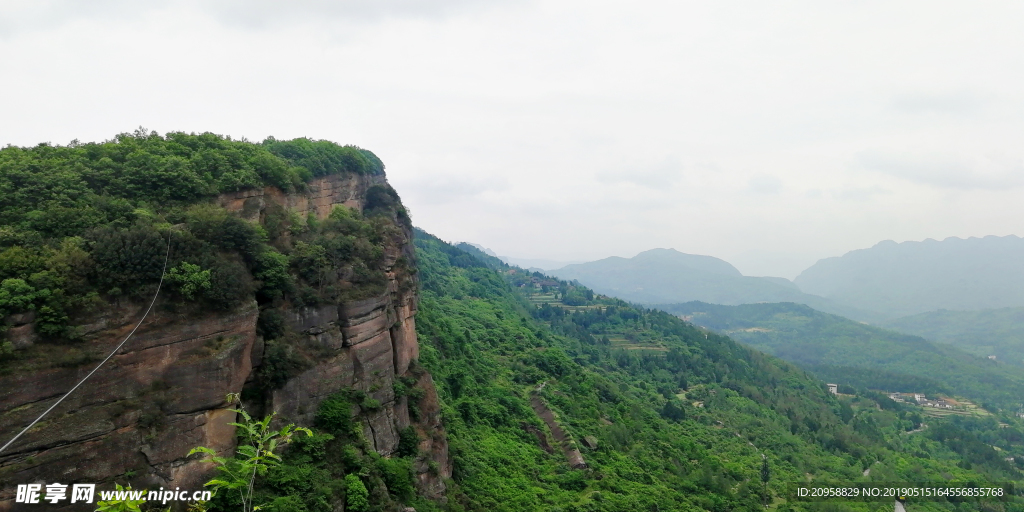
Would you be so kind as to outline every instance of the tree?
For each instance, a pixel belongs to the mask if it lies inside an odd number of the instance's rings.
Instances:
[[[768,460],[766,455],[762,453],[762,465],[760,473],[762,483],[763,487],[762,498],[763,503],[766,509],[768,508],[768,496],[767,485],[770,478],[770,469]]]
[[[211,289],[211,270],[202,270],[200,266],[183,261],[180,265],[173,268],[167,273],[167,278],[171,283],[175,284],[179,292],[186,298],[191,300],[195,299],[197,293]]]
[[[369,494],[368,490],[360,479],[356,474],[349,474],[345,476],[346,501],[347,509],[353,512],[365,512],[369,506],[369,502],[368,498]]]
[[[263,420],[255,421],[241,406],[231,410],[242,416],[243,423],[229,423],[241,431],[243,442],[237,449],[236,458],[217,457],[215,451],[206,447],[196,447],[189,454],[202,453],[209,456],[209,460],[215,463],[220,476],[209,481],[204,485],[213,488],[215,493],[222,490],[238,492],[243,512],[252,512],[260,508],[253,503],[253,493],[256,477],[265,475],[270,467],[280,465],[281,457],[273,452],[277,447],[289,442],[295,433],[302,432],[308,436],[312,435],[312,430],[290,424],[278,430],[272,430],[269,426],[275,414],[268,415]],[[229,394],[226,399],[230,403],[237,403],[239,398],[238,394]]]

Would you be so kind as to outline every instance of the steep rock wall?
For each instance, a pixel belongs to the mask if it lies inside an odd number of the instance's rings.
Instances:
[[[258,311],[254,302],[230,314],[183,318],[157,308],[120,353],[114,357],[82,387],[0,456],[0,510],[7,510],[16,484],[32,483],[99,482],[130,472],[149,475],[148,485],[201,487],[207,468],[202,462],[186,461],[184,455],[195,446],[205,445],[227,454],[234,446],[234,428],[227,424],[236,420],[224,401],[226,393],[239,391],[252,369],[252,349],[256,340],[255,326]],[[0,376],[0,438],[6,442],[70,389],[96,365],[95,361],[72,368],[54,367]],[[96,329],[85,338],[96,359],[113,349],[129,332],[141,316],[142,308],[136,305],[110,308],[91,328]]]
[[[0,511],[13,510],[13,487],[23,483],[107,482],[125,474],[143,475],[135,487],[199,488],[209,474],[210,466],[184,457],[192,447],[204,445],[228,455],[234,448],[234,415],[224,401],[227,393],[240,393],[262,359],[263,341],[255,335],[259,310],[254,302],[229,314],[176,313],[159,305],[125,348],[80,389],[0,456]],[[430,375],[414,366],[419,353],[415,330],[416,290],[414,275],[406,269],[394,269],[400,255],[414,262],[410,229],[403,227],[402,236],[385,244],[387,287],[380,296],[336,305],[287,310],[290,327],[321,348],[313,365],[272,392],[267,406],[283,421],[310,426],[320,401],[346,387],[361,390],[381,404],[376,410],[358,412],[367,441],[380,455],[389,456],[398,447],[399,431],[412,425],[420,436],[420,457],[415,463],[422,495],[442,498],[451,467],[437,396]],[[325,219],[336,205],[363,209],[369,187],[386,184],[384,176],[334,175],[313,180],[304,193],[286,194],[272,187],[221,195],[217,203],[251,221],[259,222],[270,206],[281,206],[302,215],[312,214]],[[6,442],[93,368],[95,361],[68,367],[56,366],[18,371],[0,377],[0,442]],[[143,307],[137,304],[113,304],[83,329],[90,356],[97,360],[118,344],[141,317]],[[395,397],[396,378],[411,377],[422,391],[417,422],[410,418],[408,396]]]

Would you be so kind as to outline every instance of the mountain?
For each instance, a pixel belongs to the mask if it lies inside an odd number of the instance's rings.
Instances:
[[[863,389],[838,397],[804,369],[663,312],[634,306],[579,285],[508,265],[472,246],[454,247],[416,229],[374,154],[360,148],[304,139],[251,142],[210,134],[139,132],[100,143],[0,148],[0,441],[7,441],[52,404],[55,409],[0,455],[0,511],[22,510],[16,489],[22,484],[96,483],[98,493],[127,484],[137,491],[216,489],[212,500],[188,508],[215,511],[254,509],[281,512],[595,511],[674,510],[744,511],[837,509],[798,501],[791,491],[793,482],[909,481],[1022,482],[1017,460],[1024,460],[1024,422],[1007,412],[976,418],[925,419],[918,408]],[[979,510],[976,503],[921,503],[920,510]],[[701,271],[731,273],[717,262],[697,258]],[[85,375],[93,376],[60,405],[56,400]],[[140,509],[117,498],[100,509]],[[94,505],[60,504],[46,509],[94,510]],[[838,509],[875,510],[868,503]],[[1020,511],[1019,499],[1002,509]]]
[[[1006,455],[1024,453],[1022,422],[1010,415],[976,421],[929,419],[925,429],[920,409],[871,392],[837,396],[828,393],[823,383],[793,365],[743,345],[726,336],[708,332],[663,311],[637,307],[578,285],[507,265],[468,244],[453,247],[424,232],[414,232],[423,297],[416,320],[421,344],[420,363],[435,376],[454,462],[450,500],[470,510],[575,510],[612,511],[655,510],[760,510],[760,472],[763,452],[770,465],[769,493],[775,510],[876,510],[878,503],[836,508],[797,502],[786,490],[792,482],[907,481],[982,478],[1021,479]],[[949,504],[915,503],[915,510],[953,510]]]
[[[1024,239],[1011,235],[1003,237],[992,236],[963,239],[952,237],[941,241],[903,242],[883,241],[868,249],[851,251],[843,256],[823,259],[800,274],[794,281],[802,291],[827,298],[856,308],[877,312],[890,319],[939,309],[960,310],[974,310],[1024,306]]]
[[[118,351],[75,392],[0,455],[0,510],[22,510],[14,504],[16,485],[32,482],[93,483],[108,491],[117,483],[140,489],[201,489],[213,476],[230,477],[189,451],[202,445],[231,460],[238,444],[251,441],[232,426],[248,419],[235,411],[240,406],[259,419],[273,415],[276,429],[289,423],[317,429],[310,439],[298,435],[284,465],[259,474],[255,504],[274,510],[340,510],[346,506],[345,474],[358,475],[349,487],[372,493],[375,505],[390,510],[443,498],[452,466],[432,376],[416,364],[419,348],[415,325],[418,290],[410,220],[375,155],[359,148],[305,139],[246,142],[211,134],[136,132],[102,143],[0,148],[0,399],[0,446],[5,445],[114,350]],[[213,510],[239,510],[236,491],[217,493]]]
[[[565,261],[544,259],[501,256],[500,259],[509,264],[518,266],[522,268],[534,268],[546,271],[563,267],[571,264],[582,263],[579,261]]]
[[[962,311],[938,310],[899,318],[881,323],[881,326],[900,332],[917,335],[936,342],[952,345],[964,351],[980,357],[995,356],[998,361],[1019,365],[1024,363],[1024,308],[1002,308],[971,311]]]
[[[685,304],[662,305],[658,308],[682,316],[696,324],[730,336],[753,347],[805,367],[824,379],[871,389],[954,394],[996,407],[1017,410],[1024,394],[1024,374],[1018,366],[1009,366],[966,353],[952,346],[931,342],[922,338],[860,323],[835,315],[820,312],[804,305],[788,303],[726,306],[692,302]]]
[[[844,306],[820,297],[804,293],[793,283],[783,278],[743,276],[734,266],[720,259],[708,256],[685,254],[672,249],[653,249],[639,254],[632,258],[612,257],[588,263],[570,265],[548,272],[562,279],[575,280],[601,293],[640,303],[653,304],[698,301],[729,305],[764,302],[796,302],[810,305],[820,310],[832,312],[863,320],[874,320],[878,315]]]

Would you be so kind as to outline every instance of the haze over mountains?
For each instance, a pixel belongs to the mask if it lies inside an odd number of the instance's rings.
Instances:
[[[856,250],[839,257],[823,259],[800,274],[794,282],[781,278],[744,276],[732,265],[718,258],[686,254],[670,249],[651,249],[631,258],[612,257],[581,264],[569,265],[549,272],[563,279],[576,280],[600,292],[641,303],[676,303],[696,301],[727,305],[767,302],[795,302],[862,321],[879,322],[903,316],[941,309],[966,310],[1024,306],[1024,239],[1012,236],[899,242],[883,241],[868,249]]]
[[[881,242],[869,249],[856,250],[839,257],[822,259],[799,275],[794,282],[805,292],[821,296],[858,308],[881,312],[894,317],[941,309],[970,310],[1024,306],[1024,239],[1012,235],[1003,237],[991,236],[963,239],[953,237],[940,241],[930,239],[920,242]]]
[[[570,265],[548,272],[553,275],[568,280],[576,280],[601,293],[640,303],[673,303],[695,301],[729,305],[763,302],[795,302],[809,305],[818,309],[861,319],[868,319],[874,315],[835,304],[824,298],[803,293],[795,284],[785,278],[743,276],[734,266],[723,260],[709,256],[687,254],[671,249],[651,249],[631,258],[612,257],[588,263]]]

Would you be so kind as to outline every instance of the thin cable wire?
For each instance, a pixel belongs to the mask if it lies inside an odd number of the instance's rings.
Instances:
[[[11,445],[55,408],[83,384],[123,347],[142,324],[150,312],[159,294],[165,276],[171,241],[171,236],[168,232],[168,241],[161,277],[155,294],[150,304],[142,318],[135,327],[121,343],[102,361],[87,375],[57,401],[7,443],[0,448],[0,454]]]

